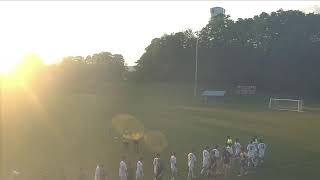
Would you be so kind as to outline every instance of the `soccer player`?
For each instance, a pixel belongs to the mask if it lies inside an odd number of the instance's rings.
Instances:
[[[240,159],[240,172],[238,176],[242,176],[247,174],[247,164],[248,154],[246,153],[244,148],[242,146],[241,151],[239,155]]]
[[[257,166],[256,157],[257,149],[255,145],[254,146],[253,141],[249,143],[247,147],[248,155],[248,167],[252,166],[255,167]]]
[[[209,167],[210,161],[209,146],[206,146],[204,150],[203,151],[203,164],[202,168],[203,167],[201,171],[201,173],[203,176]]]
[[[225,147],[228,152],[229,152],[230,156],[230,168],[234,165],[235,161],[235,159],[233,157],[234,154],[232,146],[231,146],[228,144],[226,144]]]
[[[153,171],[155,179],[158,172],[157,173],[158,169],[159,164],[158,166],[160,159],[158,158],[158,154],[156,154],[153,160]]]
[[[229,151],[228,151],[226,146],[223,150],[223,156],[222,154],[223,162],[224,176],[227,177],[228,177],[230,172],[231,166],[231,155]]]
[[[241,145],[238,137],[237,139],[236,137],[235,142],[233,146],[234,153],[233,156],[234,158],[232,160],[232,166],[239,166],[240,164],[240,158],[239,158],[241,150]]]
[[[220,173],[221,167],[222,165],[220,155],[219,149],[219,145],[215,145],[214,149],[211,150],[212,155],[215,157],[216,163],[216,169],[217,173]]]
[[[188,156],[188,175],[187,180],[193,180],[195,177],[194,171],[196,160],[197,162],[196,156],[194,154],[194,150],[191,150],[193,151],[189,153]]]
[[[98,164],[97,166],[95,172],[94,180],[100,180],[100,168]]]
[[[119,174],[120,180],[127,180],[127,166],[125,162],[126,158],[125,156],[122,156],[122,160],[120,161]]]
[[[213,151],[211,151],[215,158],[218,158],[216,159],[220,158],[220,153],[218,149],[219,149],[219,145],[215,145],[214,149],[211,150]]]
[[[161,180],[163,175],[163,167],[160,159],[160,155],[161,154],[157,153],[153,161],[154,169],[154,180]]]
[[[98,164],[100,165],[97,165],[96,171],[94,177],[95,180],[104,180],[105,178],[105,174],[103,169],[103,165],[102,164]]]
[[[103,164],[101,164],[101,168],[102,180],[106,180],[107,178],[107,173],[106,172]]]
[[[213,156],[211,156],[210,159],[210,163],[208,173],[208,175],[207,179],[210,180],[214,180],[216,176],[216,172],[217,164],[216,158]]]
[[[228,152],[229,152],[232,157],[233,154],[233,150],[232,146],[231,146],[228,144],[226,144],[226,147],[225,147]]]
[[[137,163],[136,176],[136,180],[142,180],[144,175],[143,168],[143,162],[142,164],[143,159],[144,158],[140,157]]]
[[[234,151],[235,151],[234,155],[235,157],[239,157],[241,150],[241,145],[239,139],[240,138],[236,138],[234,145]]]
[[[265,163],[264,162],[264,156],[266,148],[266,146],[262,139],[260,139],[260,141],[258,145],[258,156],[259,164]]]
[[[254,136],[252,140],[252,144],[255,145],[256,149],[258,149],[258,142],[259,144],[257,136]]]
[[[171,174],[171,180],[175,180],[177,176],[177,169],[176,162],[177,164],[176,159],[176,153],[174,152],[172,152],[170,159]]]
[[[227,136],[227,140],[226,141],[227,145],[232,146],[233,144],[232,138],[229,136]]]

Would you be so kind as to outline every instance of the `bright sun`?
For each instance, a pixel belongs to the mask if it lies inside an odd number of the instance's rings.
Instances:
[[[23,72],[26,71],[31,68],[31,70],[36,63],[37,65],[44,64],[49,64],[49,62],[47,62],[41,57],[35,53],[28,53],[24,55],[10,55],[12,56],[4,55],[0,56],[0,74],[8,75],[11,74],[16,74],[17,72],[24,74]]]
[[[2,60],[0,66],[0,72],[3,78],[4,82],[4,87],[9,88],[19,88],[24,86],[28,81],[32,79],[37,71],[40,70],[44,63],[43,59],[35,53],[31,53],[26,55],[21,58],[13,58],[9,60],[7,56],[7,61]]]
[[[7,56],[1,57],[0,55],[0,73],[3,74],[7,74],[14,70],[17,66],[22,61],[22,57],[13,56],[9,57],[11,56]]]

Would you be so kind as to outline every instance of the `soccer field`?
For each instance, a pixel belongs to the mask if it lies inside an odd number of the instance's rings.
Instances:
[[[96,93],[62,94],[51,92],[46,92],[39,95],[30,90],[4,92],[2,107],[3,139],[3,173],[6,177],[14,169],[21,171],[24,180],[52,180],[60,178],[63,170],[68,180],[77,178],[80,167],[84,168],[88,179],[93,179],[95,167],[98,162],[104,164],[110,180],[118,179],[118,168],[121,155],[126,154],[133,165],[135,173],[135,165],[138,157],[144,156],[144,163],[145,179],[152,179],[152,150],[142,143],[140,154],[133,152],[132,143],[128,152],[123,149],[122,143],[114,140],[115,133],[111,125],[111,119],[115,116],[121,114],[130,114],[143,123],[145,130],[159,130],[167,137],[168,145],[161,153],[161,157],[165,163],[166,173],[164,180],[169,178],[169,160],[171,151],[177,152],[177,163],[179,171],[179,180],[186,180],[186,153],[195,147],[198,160],[197,176],[199,175],[203,148],[207,145],[223,144],[227,135],[234,137],[239,137],[242,144],[246,144],[255,135],[264,139],[267,147],[265,164],[253,173],[241,178],[234,174],[228,179],[258,179],[262,180],[279,179],[283,180],[306,179],[318,179],[320,174],[318,170],[320,159],[320,146],[319,141],[320,112],[285,112],[271,111],[267,110],[268,98],[254,97],[231,99],[229,102],[207,106],[192,98],[192,87],[157,84],[146,85],[142,84],[122,84],[120,85],[107,85],[98,89]]]

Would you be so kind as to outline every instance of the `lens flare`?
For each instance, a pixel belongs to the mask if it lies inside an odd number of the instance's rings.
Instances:
[[[147,131],[149,132],[145,132],[144,137],[144,141],[147,148],[153,152],[161,152],[168,146],[168,142],[166,137],[162,132],[158,131]]]
[[[137,140],[141,139],[144,135],[144,125],[138,120],[133,116],[128,114],[121,114],[112,118],[112,123],[113,127],[123,138],[131,140]]]

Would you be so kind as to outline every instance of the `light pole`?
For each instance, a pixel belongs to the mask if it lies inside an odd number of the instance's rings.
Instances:
[[[195,75],[194,94],[195,98],[197,95],[197,91],[198,81],[197,83],[198,79],[198,49],[199,35],[196,40],[196,48],[195,63]]]

